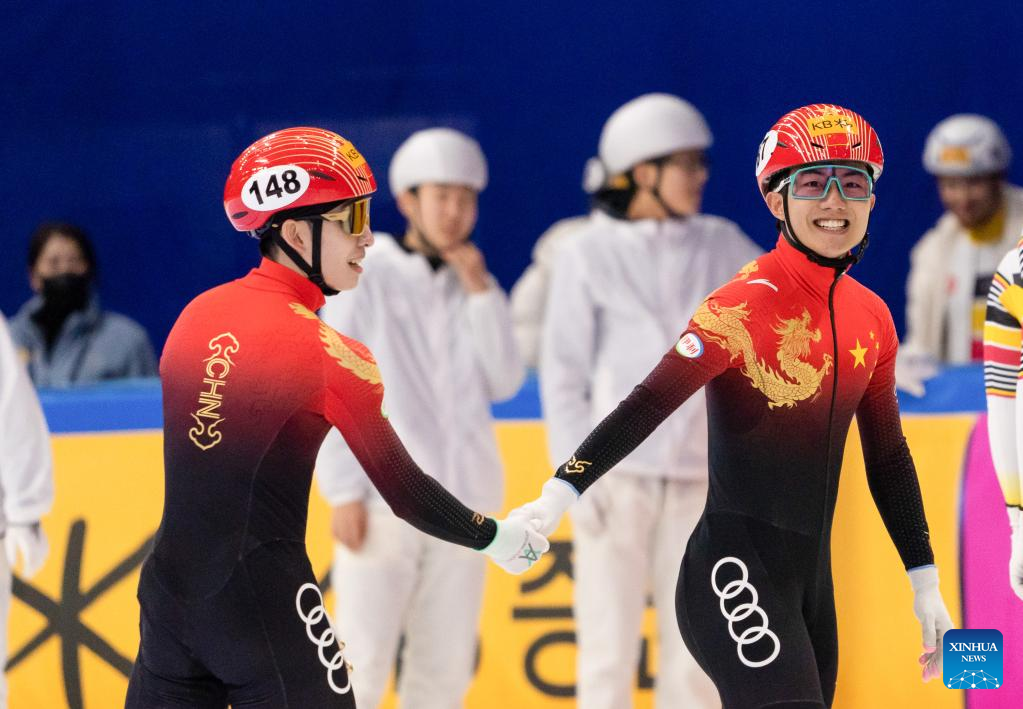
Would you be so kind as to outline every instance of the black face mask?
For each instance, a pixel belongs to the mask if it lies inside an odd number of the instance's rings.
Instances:
[[[67,273],[42,280],[42,288],[43,308],[51,313],[65,315],[84,308],[89,300],[91,278],[86,274]]]

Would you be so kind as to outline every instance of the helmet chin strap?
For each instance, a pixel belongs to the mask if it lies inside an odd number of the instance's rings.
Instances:
[[[303,257],[284,239],[278,229],[273,234],[274,243],[305,273],[309,280],[317,286],[325,296],[337,295],[339,291],[331,287],[325,282],[321,268],[322,219],[308,219],[312,232],[312,264],[307,263]]]
[[[868,218],[868,228],[859,244],[842,257],[827,257],[819,254],[802,243],[796,235],[791,223],[789,211],[788,189],[786,186],[783,196],[784,219],[781,230],[788,243],[802,253],[813,263],[826,267],[833,268],[840,272],[844,272],[861,260],[869,243],[869,214]]]

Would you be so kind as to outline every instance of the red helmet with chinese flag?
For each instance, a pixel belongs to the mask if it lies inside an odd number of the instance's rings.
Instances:
[[[880,142],[872,126],[858,114],[846,108],[833,104],[811,104],[789,112],[777,121],[761,142],[757,155],[756,178],[761,194],[765,196],[770,179],[780,172],[803,164],[833,161],[854,161],[868,164],[875,182],[880,176],[885,162]]]
[[[265,226],[276,213],[325,205],[325,211],[338,203],[367,196],[376,191],[376,181],[369,166],[353,144],[332,131],[313,127],[294,127],[274,132],[253,143],[234,161],[224,190],[224,207],[229,220],[237,231],[253,232]]]

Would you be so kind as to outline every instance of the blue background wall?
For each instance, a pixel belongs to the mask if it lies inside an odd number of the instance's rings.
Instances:
[[[775,118],[794,106],[821,100],[845,104],[868,116],[881,136],[888,162],[879,190],[867,260],[855,274],[885,297],[902,327],[908,249],[940,212],[932,181],[919,166],[923,140],[934,123],[953,112],[974,111],[993,116],[1022,155],[1020,42],[1023,14],[1015,0],[989,2],[719,3],[700,2],[459,3],[430,0],[383,2],[238,3],[36,2],[6,5],[0,60],[4,88],[0,124],[0,186],[3,198],[0,310],[10,315],[29,294],[23,253],[28,233],[41,218],[63,218],[83,223],[98,243],[104,303],[143,322],[160,346],[178,311],[195,293],[247,270],[257,259],[254,243],[231,230],[221,208],[222,185],[231,161],[252,140],[273,129],[303,123],[333,128],[356,143],[382,178],[394,149],[411,130],[435,124],[453,125],[478,137],[491,163],[492,184],[482,197],[478,239],[500,281],[509,287],[528,262],[532,242],[554,220],[586,210],[579,177],[606,117],[616,106],[645,91],[662,90],[685,96],[703,110],[716,136],[705,209],[734,219],[764,247],[776,238],[752,180],[755,149]],[[387,188],[374,202],[374,228],[392,230],[400,224]]]

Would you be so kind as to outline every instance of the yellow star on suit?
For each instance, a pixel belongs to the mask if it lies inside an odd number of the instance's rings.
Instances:
[[[854,356],[854,369],[859,366],[865,366],[865,355],[868,351],[868,349],[862,346],[857,337],[856,344],[856,348],[848,351]]]

